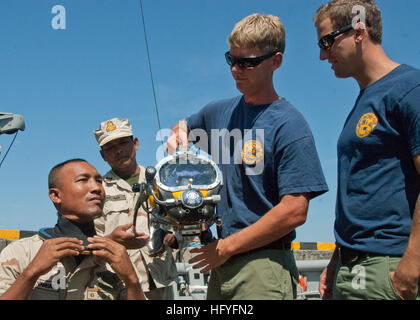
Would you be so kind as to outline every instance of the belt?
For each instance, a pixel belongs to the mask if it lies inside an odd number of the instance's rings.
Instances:
[[[338,249],[339,254],[342,264],[347,265],[351,265],[364,258],[376,256],[385,256],[382,254],[374,253],[362,251],[345,247],[341,246]]]
[[[235,255],[237,256],[241,256],[249,254],[254,253],[257,251],[269,249],[272,250],[272,249],[277,250],[290,250],[292,246],[291,247],[291,242],[274,242],[264,246],[242,253]]]
[[[257,249],[269,249],[286,250],[290,250],[292,246],[291,247],[291,242],[274,242]]]

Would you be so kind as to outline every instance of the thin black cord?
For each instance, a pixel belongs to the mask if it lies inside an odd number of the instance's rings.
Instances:
[[[151,64],[148,42],[147,37],[145,22],[143,9],[142,0],[140,0],[141,15],[142,19],[146,48],[148,60],[149,69],[152,87],[154,99],[155,109],[157,117],[158,124],[159,130],[161,137],[161,144],[163,147],[163,141],[161,129],[160,119],[159,115],[157,102],[155,89]],[[166,153],[165,147],[164,149],[165,153]]]
[[[16,133],[8,149],[1,162],[0,163],[0,168],[3,163],[11,148],[17,136],[19,131],[16,131]]]

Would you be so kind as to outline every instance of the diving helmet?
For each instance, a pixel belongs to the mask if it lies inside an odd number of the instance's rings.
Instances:
[[[147,167],[145,173],[146,183],[133,185],[133,192],[140,192],[141,206],[148,214],[150,231],[157,230],[157,224],[170,225],[183,236],[200,236],[205,230],[202,225],[209,225],[220,221],[216,213],[216,205],[221,199],[219,194],[223,183],[221,171],[213,160],[199,151],[200,150],[178,150],[173,154],[166,157],[159,161],[155,167],[151,166]],[[155,248],[149,251],[158,251]],[[152,241],[154,237],[151,231]],[[156,248],[161,245],[155,245]]]
[[[157,190],[157,196],[154,192],[154,200],[158,209],[156,212],[159,216],[162,216],[176,224],[183,225],[190,225],[208,221],[213,219],[215,215],[215,206],[220,200],[219,192],[222,185],[222,174],[219,168],[210,158],[193,151],[178,151],[173,154],[161,160],[156,166],[155,185],[153,190]]]

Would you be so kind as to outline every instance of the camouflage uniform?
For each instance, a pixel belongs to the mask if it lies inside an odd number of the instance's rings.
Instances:
[[[38,278],[30,298],[34,300],[104,300],[125,299],[125,289],[123,284],[116,274],[108,270],[106,262],[100,258],[93,256],[86,256],[77,267],[76,262],[74,257],[70,256],[65,257],[60,261],[48,272]],[[27,267],[36,255],[43,243],[43,239],[37,235],[15,241],[9,244],[0,254],[0,295],[7,291],[14,282]]]
[[[173,299],[172,285],[174,284],[177,275],[176,266],[172,251],[169,247],[162,255],[153,258],[149,256],[147,246],[140,249],[129,249],[127,251],[136,269],[143,291],[148,299]],[[103,184],[106,194],[106,199],[103,212],[103,216],[95,220],[95,227],[98,235],[108,235],[117,227],[126,224],[132,223],[135,204],[138,198],[138,194],[133,193],[129,184],[124,180],[119,177],[111,170],[103,177]],[[140,208],[137,215],[136,230],[139,233],[144,233],[149,235],[147,215],[144,209]],[[145,182],[145,169],[140,166],[140,170],[139,183]]]

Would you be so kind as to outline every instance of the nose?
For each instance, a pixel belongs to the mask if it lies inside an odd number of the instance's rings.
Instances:
[[[329,50],[321,49],[320,50],[320,60],[323,61],[328,59],[329,55]]]
[[[240,68],[236,62],[234,65],[233,63],[230,67],[232,73],[238,73],[243,71],[243,68]]]
[[[120,159],[120,157],[124,156],[125,152],[125,147],[121,145],[117,145],[114,152],[114,156],[116,160]]]
[[[123,151],[124,147],[120,144],[118,145],[117,145],[116,149],[116,153],[119,154]]]
[[[102,182],[101,182],[94,178],[90,179],[90,185],[89,183],[90,192],[95,194],[100,195],[104,194],[104,192],[105,192],[103,187]]]

